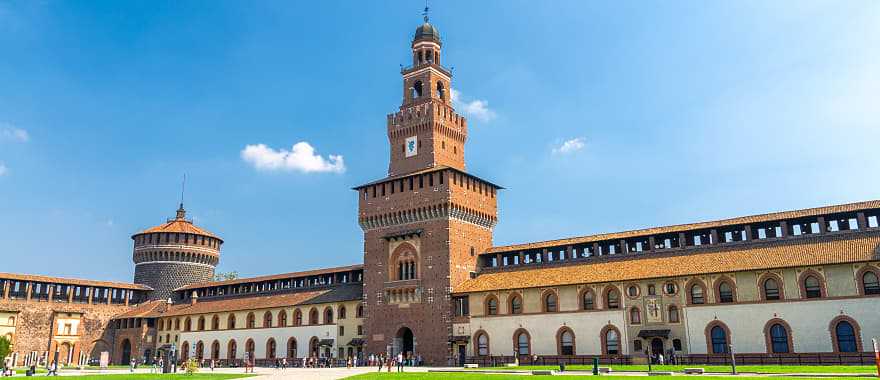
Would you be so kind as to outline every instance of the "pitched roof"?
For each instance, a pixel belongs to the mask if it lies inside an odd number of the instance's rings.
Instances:
[[[363,264],[357,264],[355,265],[327,268],[323,268],[305,271],[278,274],[228,280],[196,283],[180,287],[174,291],[195,289],[218,286],[266,281],[309,276],[349,271],[362,270]]]
[[[143,303],[124,313],[116,315],[112,318],[116,319],[135,318],[153,317],[164,311],[168,306],[166,301],[160,300],[154,300]]]
[[[264,295],[250,295],[233,298],[225,298],[213,300],[199,300],[195,304],[183,303],[169,306],[167,310],[153,316],[169,316],[188,315],[212,313],[232,311],[266,309],[280,307],[287,307],[299,305],[307,305],[319,303],[346,301],[350,299],[333,296],[333,292],[349,293],[347,289],[332,287],[327,289],[299,292]],[[354,299],[361,299],[360,295]]]
[[[854,233],[827,235],[763,243],[741,244],[708,248],[700,253],[683,252],[670,254],[662,253],[625,255],[618,259],[596,259],[583,262],[520,269],[492,271],[480,274],[475,278],[467,280],[455,289],[455,293],[460,293],[595,283],[626,281],[641,279],[660,278],[778,268],[873,261],[879,259],[880,232]]]
[[[692,230],[772,221],[784,219],[790,219],[861,210],[880,208],[880,199],[868,201],[789,211],[778,212],[711,221],[669,226],[648,228],[621,232],[600,234],[536,242],[499,246],[493,247],[487,250],[486,254],[524,250],[546,248],[556,246],[596,242],[607,240],[619,239],[668,233],[682,232]]]
[[[0,279],[23,281],[29,281],[47,283],[53,283],[75,285],[86,286],[107,287],[123,289],[142,290],[153,290],[149,286],[138,284],[118,282],[89,280],[81,279],[67,278],[27,274],[5,273],[0,272]]]

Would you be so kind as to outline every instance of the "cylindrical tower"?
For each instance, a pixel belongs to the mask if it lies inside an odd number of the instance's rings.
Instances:
[[[135,266],[134,283],[150,286],[153,290],[148,298],[152,300],[169,298],[174,289],[191,284],[213,280],[215,267],[219,262],[220,250],[223,240],[211,233],[194,225],[191,220],[186,219],[186,213],[182,203],[174,218],[161,225],[147,229],[132,236],[134,242],[133,259]]]

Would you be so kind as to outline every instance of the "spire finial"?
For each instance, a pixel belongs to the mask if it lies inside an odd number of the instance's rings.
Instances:
[[[426,0],[425,5],[426,3],[423,13],[423,18],[425,23],[427,23],[429,20],[429,11],[428,0]]]
[[[183,177],[182,185],[181,190],[181,196],[180,200],[179,209],[177,210],[176,217],[178,219],[185,219],[186,212],[184,208],[185,182],[186,184],[186,174],[184,174]]]

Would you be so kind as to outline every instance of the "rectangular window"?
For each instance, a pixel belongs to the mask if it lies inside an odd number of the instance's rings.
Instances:
[[[869,229],[870,228],[875,228],[880,227],[880,223],[878,223],[878,216],[869,216],[867,219]]]
[[[344,326],[339,326],[339,336],[343,336],[345,335],[345,331]]]
[[[430,173],[426,175],[428,175],[429,185],[427,186],[432,187],[434,186],[434,178],[433,173]]]
[[[409,189],[410,191],[414,190],[414,178],[412,177],[411,176],[408,180]]]
[[[439,174],[438,172],[439,180],[439,184],[442,185],[444,184],[444,172],[440,172]]]

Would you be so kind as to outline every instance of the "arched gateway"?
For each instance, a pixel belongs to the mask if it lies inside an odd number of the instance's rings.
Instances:
[[[411,329],[407,327],[401,327],[398,331],[393,342],[393,350],[392,354],[395,355],[402,352],[405,358],[410,355],[415,356],[415,338]]]

